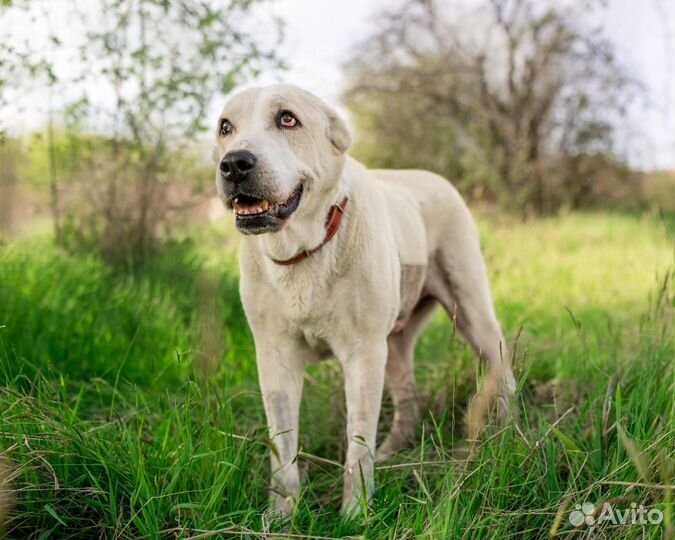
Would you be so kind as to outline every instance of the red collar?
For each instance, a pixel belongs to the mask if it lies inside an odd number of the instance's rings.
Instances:
[[[291,258],[284,260],[280,260],[272,258],[273,262],[279,265],[292,265],[302,261],[318,251],[333,238],[341,226],[342,218],[348,202],[348,198],[346,195],[339,204],[331,206],[325,223],[326,234],[322,242],[316,247],[310,250],[303,250]]]

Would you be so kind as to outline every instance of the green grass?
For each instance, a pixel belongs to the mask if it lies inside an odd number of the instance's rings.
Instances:
[[[94,257],[63,254],[41,239],[0,248],[0,476],[0,514],[6,513],[4,529],[9,538],[125,538],[254,537],[262,531],[337,538],[350,535],[368,538],[548,538],[552,530],[561,538],[587,538],[588,530],[576,531],[567,520],[576,503],[614,501],[622,509],[641,504],[665,513],[660,526],[604,526],[593,534],[600,538],[669,538],[675,525],[672,486],[675,482],[675,286],[672,281],[673,241],[656,218],[596,214],[517,223],[503,218],[482,219],[481,229],[498,312],[511,345],[520,382],[518,425],[489,429],[468,458],[462,420],[478,376],[475,359],[439,312],[418,345],[416,371],[425,412],[417,445],[376,471],[377,493],[366,518],[350,523],[339,519],[341,467],[311,456],[339,462],[344,458],[344,409],[340,369],[334,361],[311,367],[307,373],[300,434],[303,493],[290,525],[265,518],[269,444],[256,378],[253,347],[238,297],[233,233],[227,226],[196,231],[195,240],[172,244],[152,263],[131,273],[110,268]],[[391,404],[386,397],[380,429],[384,432],[391,417]]]

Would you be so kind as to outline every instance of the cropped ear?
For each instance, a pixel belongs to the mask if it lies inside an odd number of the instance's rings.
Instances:
[[[352,140],[351,135],[344,121],[331,109],[327,108],[328,124],[327,131],[327,135],[332,144],[340,153],[344,153],[350,147]]]

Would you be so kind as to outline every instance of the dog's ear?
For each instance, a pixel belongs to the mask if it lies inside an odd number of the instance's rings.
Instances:
[[[328,119],[327,134],[329,139],[333,145],[340,153],[344,153],[350,147],[352,140],[351,135],[344,121],[338,116],[336,112],[329,108],[328,107],[326,112]]]

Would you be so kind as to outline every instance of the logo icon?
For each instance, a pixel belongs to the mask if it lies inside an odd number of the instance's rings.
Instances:
[[[595,512],[595,506],[591,503],[586,502],[581,505],[575,505],[575,510],[572,511],[569,516],[569,523],[575,527],[579,527],[585,523],[586,525],[591,526],[595,525],[595,520],[594,516]]]

